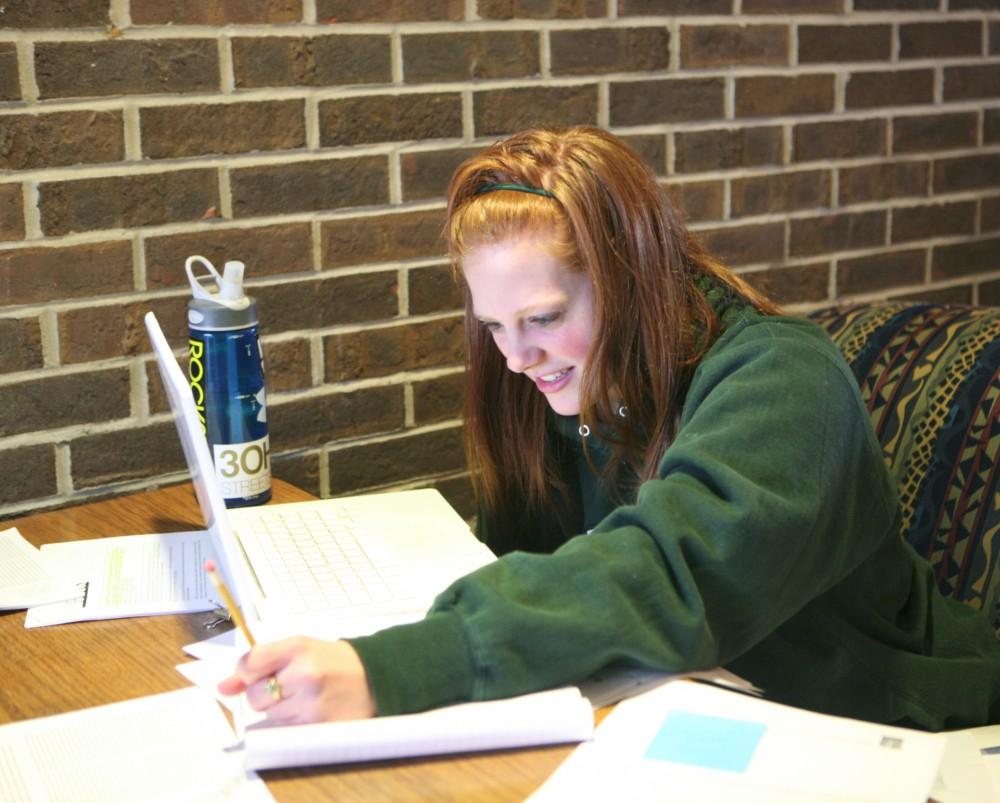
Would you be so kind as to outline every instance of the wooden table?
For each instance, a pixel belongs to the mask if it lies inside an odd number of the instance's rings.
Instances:
[[[0,723],[50,715],[181,688],[189,684],[173,667],[188,659],[181,646],[213,635],[204,625],[215,617],[210,614],[171,615],[79,623],[24,630],[24,611],[0,613]],[[260,773],[278,801],[520,801],[537,788],[571,751],[571,745],[415,760],[377,762]],[[15,527],[33,544],[130,534],[198,530],[204,526],[189,482],[181,485],[0,522],[0,529]],[[313,499],[309,494],[281,481],[273,482],[273,503]]]

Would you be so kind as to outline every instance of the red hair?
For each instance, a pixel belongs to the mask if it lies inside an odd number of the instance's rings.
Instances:
[[[593,283],[594,337],[581,385],[581,419],[613,446],[617,455],[608,465],[621,466],[638,482],[651,477],[672,438],[693,369],[718,332],[718,321],[695,282],[706,274],[764,312],[778,312],[773,304],[711,257],[687,230],[666,194],[644,162],[622,140],[596,127],[579,127],[562,130],[528,130],[496,143],[459,166],[449,184],[446,232],[448,251],[457,270],[464,255],[478,246],[527,235],[539,236],[574,269],[587,272]],[[490,336],[477,322],[466,290],[466,353],[465,440],[476,492],[486,512],[518,508],[547,509],[562,489],[551,439],[546,436],[547,402],[528,379],[509,370]],[[492,184],[517,184],[550,192],[552,197],[521,191],[481,191]],[[503,548],[519,547],[515,533],[505,534]],[[625,473],[608,479],[618,489]],[[623,403],[628,416],[616,414]]]

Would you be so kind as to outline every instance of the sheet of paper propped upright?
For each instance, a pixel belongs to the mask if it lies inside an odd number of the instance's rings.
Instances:
[[[620,703],[597,728],[592,741],[581,744],[530,799],[534,803],[561,803],[565,801],[690,801],[694,803],[787,803],[809,801],[828,803],[926,803],[945,747],[943,736],[813,713],[697,682],[678,679]]]
[[[35,605],[72,599],[78,596],[79,590],[71,577],[55,573],[47,569],[39,550],[25,540],[15,527],[0,531],[0,610],[10,610],[25,609]]]
[[[205,559],[211,556],[208,534],[203,531],[174,533],[134,535],[49,544],[41,548],[42,561],[50,571],[71,574],[80,589],[74,599],[30,608],[25,620],[26,628],[73,622],[139,616],[210,611],[217,605],[203,568]]]

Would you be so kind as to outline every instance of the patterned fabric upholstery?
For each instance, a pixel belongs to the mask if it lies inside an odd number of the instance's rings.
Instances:
[[[987,612],[1000,633],[1000,570],[994,569],[1000,559],[1000,309],[929,304],[885,303],[815,311],[809,316],[828,331],[854,371],[890,467],[898,481],[903,518],[903,537],[934,566],[938,586],[946,594]]]

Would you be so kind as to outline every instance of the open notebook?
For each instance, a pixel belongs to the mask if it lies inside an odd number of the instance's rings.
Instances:
[[[417,620],[423,616],[435,596],[455,579],[495,559],[436,490],[426,489],[227,510],[188,384],[153,313],[146,314],[145,321],[210,538],[211,551],[255,635],[266,640],[296,633],[332,638],[361,635],[394,624]]]

